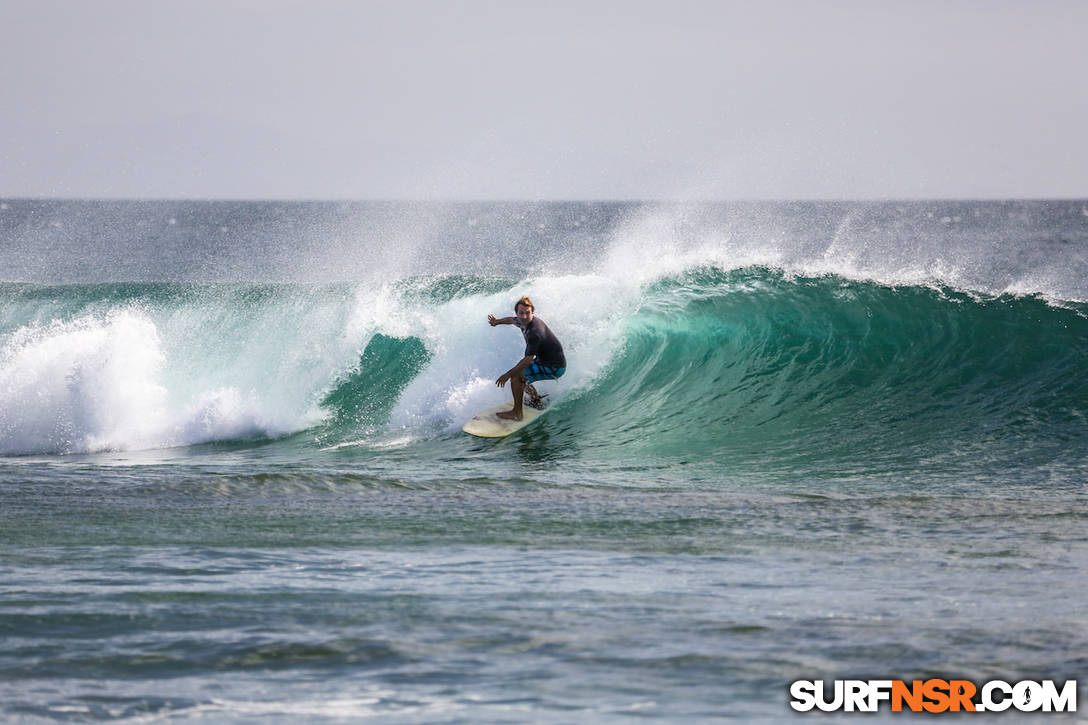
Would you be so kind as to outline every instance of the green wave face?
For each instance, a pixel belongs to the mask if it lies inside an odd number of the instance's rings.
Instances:
[[[343,378],[322,400],[322,405],[334,414],[327,428],[345,430],[354,435],[374,431],[387,422],[401,392],[426,366],[430,357],[423,343],[416,337],[398,338],[377,334],[368,343],[356,368]]]
[[[947,290],[916,287],[892,288],[833,277],[791,279],[765,270],[726,272],[702,270],[661,281],[647,291],[645,305],[627,320],[623,347],[593,388],[571,403],[573,424],[597,447],[614,443],[614,454],[660,456],[690,460],[723,457],[767,468],[809,466],[861,468],[910,466],[927,457],[990,456],[996,465],[1011,456],[1035,462],[1083,455],[1086,440],[1084,422],[1088,404],[1088,323],[1083,310],[1053,307],[1035,298],[980,299]]]

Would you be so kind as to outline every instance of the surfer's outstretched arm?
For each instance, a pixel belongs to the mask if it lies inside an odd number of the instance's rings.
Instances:
[[[491,326],[516,324],[517,319],[516,317],[512,317],[496,318],[494,315],[488,314],[488,321]]]

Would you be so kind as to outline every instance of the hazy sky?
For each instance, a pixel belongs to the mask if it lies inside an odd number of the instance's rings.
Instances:
[[[592,2],[182,0],[1,0],[3,103],[0,107],[0,196],[367,199],[794,198],[1087,197],[1088,193],[1088,2],[926,1],[697,2],[684,0]]]

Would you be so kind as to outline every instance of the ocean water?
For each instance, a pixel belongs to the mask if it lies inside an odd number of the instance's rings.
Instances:
[[[0,205],[0,721],[155,722],[784,722],[820,720],[790,710],[788,684],[797,679],[1088,679],[1088,201],[726,204],[550,203],[93,202],[8,200]],[[568,375],[539,386],[554,402],[540,420],[502,441],[461,434],[464,420],[510,395],[493,383],[522,353],[516,329],[486,325],[525,293],[566,346]],[[914,719],[885,711],[868,721]],[[1080,715],[1035,717],[1063,723]]]

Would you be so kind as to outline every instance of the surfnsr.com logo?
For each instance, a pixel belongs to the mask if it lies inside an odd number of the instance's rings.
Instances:
[[[797,711],[805,712],[817,709],[826,712],[876,712],[884,705],[889,705],[892,712],[1000,712],[1012,709],[1024,712],[1077,712],[1077,682],[1069,679],[1059,688],[1053,680],[1023,681],[1012,684],[998,679],[979,685],[967,680],[930,679],[907,682],[900,680],[835,680],[832,684],[823,681],[797,680],[790,685],[790,706]]]

